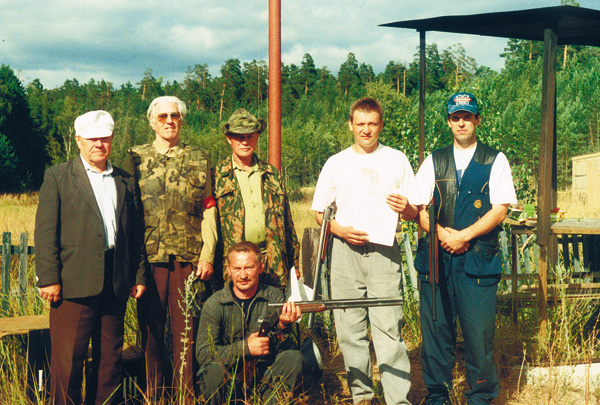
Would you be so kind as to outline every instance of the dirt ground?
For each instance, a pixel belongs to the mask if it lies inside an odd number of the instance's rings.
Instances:
[[[326,350],[322,350],[324,365],[323,377],[318,381],[310,381],[305,385],[306,393],[306,403],[312,405],[350,405],[352,402],[346,381],[342,356],[339,352],[332,355]],[[409,349],[409,357],[411,361],[411,387],[408,397],[409,401],[414,405],[422,404],[427,394],[422,375],[419,349]],[[499,369],[500,385],[500,394],[493,403],[497,405],[508,404],[516,405],[520,402],[512,402],[518,389],[519,370],[505,369]],[[454,404],[465,404],[464,392],[468,390],[468,386],[464,377],[464,361],[462,348],[459,342],[457,349],[457,365],[454,371],[455,378],[454,383],[455,387],[454,391],[460,398],[453,399]],[[381,391],[374,350],[371,351],[374,367],[375,390],[377,395],[374,405],[385,405]]]

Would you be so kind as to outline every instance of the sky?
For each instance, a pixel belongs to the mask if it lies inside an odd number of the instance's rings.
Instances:
[[[268,61],[268,0],[178,0],[173,2],[150,0],[0,0],[0,63],[11,67],[24,85],[38,78],[45,88],[60,87],[67,79],[76,79],[80,82],[107,80],[117,87],[128,82],[139,83],[147,69],[164,82],[184,81],[188,68],[198,64],[207,64],[213,77],[220,76],[219,69],[226,59],[237,58],[243,63],[258,60]],[[560,5],[560,0],[473,0],[466,2],[437,0],[281,0],[281,21],[282,63],[299,65],[304,54],[309,53],[318,68],[325,66],[335,75],[351,51],[360,63],[370,64],[376,73],[382,72],[390,60],[406,64],[413,60],[418,46],[419,34],[414,30],[378,26],[384,23],[449,15],[470,14],[527,9]],[[507,43],[506,39],[467,35],[427,32],[427,44],[436,43],[440,51],[460,43],[477,63],[499,71],[505,61],[499,56]],[[580,6],[600,10],[600,0],[579,0]]]

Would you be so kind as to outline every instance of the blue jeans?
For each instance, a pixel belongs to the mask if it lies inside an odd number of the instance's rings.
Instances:
[[[385,399],[388,405],[410,404],[406,398],[410,387],[410,363],[406,346],[401,338],[402,306],[390,306],[386,307],[356,308],[333,310],[338,341],[344,360],[348,383],[354,402],[373,397],[372,367],[369,346],[368,323],[370,323],[372,336]],[[400,251],[397,245],[391,247],[369,243],[363,246],[351,245],[338,238],[333,238],[331,274],[332,299],[341,299],[392,297],[401,297],[401,270]]]

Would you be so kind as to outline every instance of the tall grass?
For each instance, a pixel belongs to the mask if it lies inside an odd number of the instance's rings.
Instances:
[[[600,404],[600,380],[589,375],[585,390],[574,390],[558,373],[560,365],[575,362],[589,364],[600,355],[598,328],[599,307],[597,301],[568,299],[565,289],[557,288],[557,302],[549,307],[546,334],[539,334],[538,311],[535,305],[531,307],[523,306],[518,309],[518,324],[514,324],[511,317],[500,312],[497,318],[495,357],[501,382],[501,394],[495,403],[516,405],[535,404]],[[324,376],[319,382],[306,381],[298,398],[285,400],[281,405],[291,405],[296,402],[319,405],[338,405],[350,403],[343,365],[336,339],[333,321],[325,314],[319,314],[311,335],[320,347],[324,362]],[[33,384],[26,376],[25,356],[27,345],[25,337],[6,337],[0,340],[0,404],[42,405],[48,402],[44,392],[32,388]],[[0,222],[2,230],[13,232],[13,242],[17,233],[28,232],[32,236],[37,199],[35,194],[0,196]],[[418,365],[418,351],[421,343],[419,305],[409,290],[405,295],[403,336],[410,350],[414,365]],[[301,189],[301,196],[291,203],[297,235],[301,239],[305,228],[318,226],[310,209],[313,189]],[[461,333],[459,329],[457,356],[451,400],[453,404],[462,404],[468,387],[464,378],[464,364]],[[127,307],[125,339],[126,345],[139,346],[139,337],[135,301],[131,299]],[[525,378],[527,368],[540,363],[556,371],[545,381],[529,381]],[[410,399],[414,403],[419,403],[424,397],[420,372],[417,366],[412,372],[413,388]],[[33,288],[28,293],[31,311],[47,311],[48,305],[42,302]],[[559,267],[552,276],[559,283],[570,278],[569,270]],[[250,392],[245,405],[261,405],[260,395]],[[297,338],[300,343],[310,333],[303,327],[298,327]],[[31,261],[29,280],[33,286],[33,265]],[[181,405],[176,397],[166,405]],[[16,300],[11,300],[11,312],[17,308]],[[17,280],[15,263],[11,280]],[[382,397],[378,396],[375,403],[384,403]],[[139,402],[143,395],[140,391],[135,400]],[[201,405],[206,401],[198,399],[196,404]]]
[[[12,232],[13,238],[20,233],[24,232],[29,234],[29,241],[33,246],[33,237],[34,233],[35,217],[38,201],[38,193],[27,193],[23,194],[0,194],[0,233],[5,232]]]

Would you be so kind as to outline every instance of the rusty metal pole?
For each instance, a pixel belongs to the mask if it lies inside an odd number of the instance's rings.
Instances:
[[[269,87],[268,96],[269,114],[268,118],[269,150],[268,158],[269,163],[281,170],[281,0],[269,0]]]

